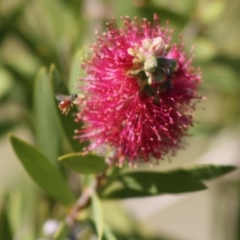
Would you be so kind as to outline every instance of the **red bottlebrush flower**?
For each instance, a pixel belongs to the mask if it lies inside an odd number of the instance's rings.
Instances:
[[[153,25],[145,19],[139,21],[136,17],[133,21],[128,17],[123,18],[124,27],[117,29],[114,19],[107,24],[107,30],[102,36],[98,36],[96,42],[92,47],[93,52],[90,59],[84,61],[82,66],[87,73],[87,77],[83,78],[84,85],[80,90],[85,92],[85,96],[79,102],[79,112],[76,120],[85,122],[85,126],[76,132],[76,137],[84,141],[90,140],[91,144],[87,149],[88,151],[99,147],[105,150],[111,149],[112,161],[116,161],[120,166],[124,161],[128,161],[130,165],[140,161],[160,160],[167,154],[175,154],[176,150],[183,146],[183,139],[189,126],[193,124],[192,110],[198,98],[197,91],[198,86],[201,81],[201,75],[199,70],[195,71],[191,64],[191,57],[184,53],[182,45],[170,44],[171,32],[167,29],[160,26],[158,16],[154,15]]]

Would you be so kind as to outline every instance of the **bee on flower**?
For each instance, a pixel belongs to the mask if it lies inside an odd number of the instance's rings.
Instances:
[[[75,138],[81,141],[90,141],[91,143],[85,150],[89,151],[99,148],[111,149],[112,161],[119,165],[127,162],[131,165],[141,161],[145,162],[162,160],[166,154],[174,155],[177,150],[183,147],[183,139],[187,134],[188,128],[193,125],[193,117],[192,112],[199,97],[197,93],[198,86],[201,81],[200,69],[196,70],[191,65],[192,57],[184,52],[182,43],[178,44],[171,44],[171,31],[159,25],[159,16],[154,15],[153,24],[145,19],[139,20],[135,17],[132,21],[129,17],[122,17],[123,27],[118,29],[114,20],[109,22],[105,34],[97,36],[96,42],[91,48],[93,53],[83,62],[82,67],[86,72],[86,77],[81,78],[81,92],[85,92],[85,99],[78,104],[79,110],[76,120],[80,122],[84,121],[84,126],[77,130]]]

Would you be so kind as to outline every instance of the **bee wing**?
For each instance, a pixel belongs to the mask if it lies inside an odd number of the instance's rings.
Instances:
[[[65,95],[61,94],[56,94],[55,97],[58,101],[62,101],[67,99],[69,98]]]
[[[162,57],[158,58],[157,57],[158,66],[162,68],[167,69],[173,70],[177,65],[177,63],[175,59],[171,59]]]

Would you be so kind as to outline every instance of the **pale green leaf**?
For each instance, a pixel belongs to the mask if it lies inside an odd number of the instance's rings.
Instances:
[[[59,161],[64,165],[74,171],[84,174],[91,174],[100,172],[106,168],[106,164],[104,158],[97,155],[92,154],[82,155],[78,153],[73,153],[65,155],[64,155],[59,158]]]
[[[51,196],[65,204],[69,204],[73,202],[75,198],[69,187],[65,181],[62,176],[54,167],[46,156],[38,150],[32,146],[16,137],[10,134],[10,140],[13,148],[20,161],[28,173],[35,182],[38,185]]]
[[[58,124],[56,124],[57,120],[55,112],[55,108],[53,100],[53,93],[50,87],[50,81],[45,68],[42,68],[39,72],[35,81],[34,86],[34,102],[35,120],[35,124],[37,143],[38,146],[45,155],[55,164],[57,160],[57,157],[62,153],[60,148],[61,138],[60,133],[58,128]]]
[[[104,236],[106,240],[117,240],[116,236],[114,234],[108,226],[105,226],[104,229]]]
[[[68,84],[69,92],[72,93],[79,93],[79,87],[82,83],[79,79],[84,76],[85,76],[85,72],[84,71],[81,67],[81,62],[84,57],[85,53],[86,55],[86,51],[87,50],[83,49],[77,52],[73,60],[71,67],[69,80]]]
[[[94,222],[95,224],[98,237],[98,240],[101,240],[103,235],[103,224],[104,226],[103,213],[102,208],[100,200],[97,195],[96,193],[92,193],[91,197],[92,203],[93,214]]]

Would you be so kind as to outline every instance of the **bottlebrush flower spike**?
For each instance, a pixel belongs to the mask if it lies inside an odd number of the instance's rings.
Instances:
[[[91,48],[93,52],[90,58],[84,61],[82,65],[88,76],[80,80],[85,83],[80,92],[85,92],[85,96],[79,100],[79,111],[76,120],[85,122],[85,126],[76,131],[76,137],[82,141],[90,141],[91,145],[85,150],[102,149],[112,154],[110,159],[120,165],[127,161],[130,165],[142,161],[148,162],[154,159],[158,162],[167,154],[173,155],[178,149],[183,147],[183,138],[186,134],[188,127],[193,125],[192,111],[197,99],[201,99],[197,94],[198,85],[201,81],[200,70],[195,70],[191,65],[192,57],[183,52],[183,44],[170,44],[171,36],[171,31],[159,25],[159,17],[155,14],[153,25],[145,19],[139,20],[135,17],[133,21],[128,17],[122,18],[124,24],[123,28],[117,28],[114,19],[107,24],[107,30],[102,36],[98,36],[96,42]]]

